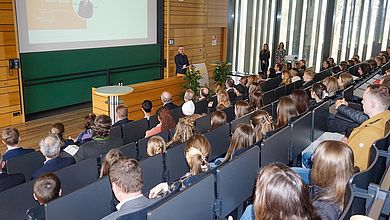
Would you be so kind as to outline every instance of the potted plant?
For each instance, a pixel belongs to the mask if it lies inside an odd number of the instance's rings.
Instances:
[[[231,64],[225,61],[225,62],[218,63],[218,64],[215,69],[212,78],[214,79],[215,83],[220,82],[220,83],[225,84],[225,82],[228,77],[228,75],[231,71]]]
[[[198,96],[200,88],[201,87],[199,81],[202,77],[200,74],[200,71],[195,69],[195,66],[191,65],[187,70],[187,72],[184,78],[186,80],[186,84],[184,86],[185,89],[191,89],[195,94],[195,96]]]

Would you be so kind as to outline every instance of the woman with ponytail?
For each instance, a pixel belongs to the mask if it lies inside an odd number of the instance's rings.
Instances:
[[[274,130],[274,126],[273,123],[272,118],[269,114],[269,113],[263,110],[258,110],[254,112],[250,118],[250,123],[253,127],[255,132],[256,140],[256,142],[258,142],[262,141],[265,136],[267,132]]]

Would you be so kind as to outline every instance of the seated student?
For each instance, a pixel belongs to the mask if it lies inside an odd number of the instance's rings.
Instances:
[[[122,157],[124,156],[122,152],[119,149],[115,148],[116,149],[111,149],[105,156],[102,162],[101,168],[100,171],[100,178],[105,176],[109,175],[109,173],[110,167]]]
[[[61,140],[57,135],[53,134],[49,134],[49,135],[42,139],[39,144],[41,153],[42,153],[45,158],[45,161],[42,167],[34,172],[32,175],[32,179],[34,179],[41,175],[45,173],[52,172],[54,172],[70,165],[75,164],[75,159],[72,157],[61,157],[59,156],[60,152],[60,147],[64,144]]]
[[[356,76],[360,77],[364,76],[368,74],[372,71],[371,66],[367,63],[365,62],[361,64],[360,65],[357,72],[359,74],[357,75]]]
[[[123,145],[123,139],[113,139],[109,137],[109,133],[111,128],[111,118],[106,115],[100,115],[96,117],[94,122],[94,126],[92,126],[93,134],[92,140],[86,143],[82,144],[77,152],[74,156],[77,162],[90,158],[97,157],[102,154],[107,153],[109,150]]]
[[[183,104],[181,108],[182,110],[183,115],[188,116],[190,116],[194,114],[195,112],[195,105],[193,101],[192,100],[188,100],[190,101],[187,101]]]
[[[333,58],[332,57],[328,57],[327,60],[329,61],[330,65],[330,67],[332,67],[336,66],[336,63],[335,63]]]
[[[127,124],[127,123],[133,121],[128,119],[128,110],[127,106],[122,105],[118,105],[115,112],[116,113],[115,116],[116,122],[111,126],[114,127],[119,126]]]
[[[267,77],[268,79],[275,78],[277,77],[275,68],[269,68],[269,70],[267,72]]]
[[[262,99],[262,94],[258,91],[256,91],[252,93],[249,96],[249,105],[250,111],[254,111],[259,109],[263,106],[262,104],[263,100]]]
[[[245,124],[239,124],[234,130],[234,132],[231,139],[230,145],[223,160],[223,162],[231,161],[234,157],[238,156],[241,153],[247,148],[253,145],[255,142],[256,136],[255,138],[255,133],[251,125]],[[216,161],[216,165],[218,165],[218,158]]]
[[[61,147],[61,151],[67,147],[69,145],[75,144],[73,143],[75,142],[71,139],[64,139],[65,128],[63,123],[56,123],[51,126],[50,133],[55,134],[60,138],[63,144]]]
[[[323,83],[327,89],[328,95],[328,96],[332,96],[336,94],[337,91],[339,91],[339,87],[337,78],[333,76],[330,76],[328,77],[323,80]]]
[[[96,119],[96,115],[93,113],[89,113],[91,114],[86,115],[84,119],[85,120],[84,124],[84,128],[85,130],[80,133],[75,141],[75,144],[79,146],[91,140],[92,140],[92,127],[94,124],[94,120]]]
[[[189,172],[182,177],[171,185],[170,186],[165,182],[159,184],[152,189],[149,194],[149,198],[154,198],[167,195],[167,194],[172,192],[176,192],[188,187],[201,178],[203,173],[207,172],[209,169],[208,158],[211,152],[211,146],[209,142],[203,135],[199,134],[195,134],[186,142],[184,150],[187,163],[189,167]]]
[[[278,220],[292,219],[307,220],[320,220],[321,218],[317,215],[310,198],[308,188],[302,181],[298,175],[289,167],[280,163],[273,163],[262,168],[258,174],[256,182],[256,186],[253,204],[248,206],[240,219],[245,220],[275,219]]]
[[[230,77],[229,76],[226,80],[225,85],[227,93],[228,92],[232,90],[234,90],[234,86],[235,86],[234,80]]]
[[[282,64],[278,63],[275,65],[274,71],[275,69],[275,77],[280,77],[282,76],[283,66]]]
[[[178,106],[173,103],[172,101],[172,97],[171,93],[170,93],[166,91],[165,91],[163,92],[162,92],[161,96],[161,100],[163,104],[167,109],[172,110],[178,107]]]
[[[12,158],[29,153],[34,152],[34,149],[26,149],[19,146],[20,142],[20,138],[19,131],[15,128],[5,128],[2,132],[2,142],[7,146],[7,150],[3,156],[3,161],[7,161]]]
[[[0,192],[4,191],[8,189],[23,183],[25,182],[25,178],[23,174],[8,174],[3,171],[3,170],[5,166],[5,161],[3,161],[3,157],[0,152]]]
[[[211,123],[210,130],[210,131],[223,125],[227,123],[227,117],[225,112],[220,110],[216,110],[215,112],[211,113],[211,118],[210,125]]]
[[[184,102],[192,101],[195,95],[194,91],[190,89],[187,89],[184,94],[183,98]]]
[[[366,61],[370,66],[371,68],[371,70],[375,70],[379,67],[377,67],[377,63],[375,59],[370,59]]]
[[[385,58],[383,56],[379,55],[375,57],[375,60],[377,64],[377,67],[381,67],[384,63],[385,65]]]
[[[329,61],[327,60],[325,60],[322,65],[321,71],[327,70],[327,69],[331,68],[331,65]]]
[[[282,77],[281,75],[282,81],[279,86],[285,86],[292,83],[292,81],[290,73],[288,70],[284,70],[283,72],[282,70]]]
[[[110,169],[109,176],[113,193],[120,203],[116,207],[117,211],[114,212],[103,218],[103,220],[116,219],[121,216],[132,213],[145,208],[154,203],[155,201],[149,199],[142,194],[143,183],[143,179],[139,162],[137,160],[128,158],[122,158],[112,165]]]
[[[298,111],[294,102],[290,97],[286,96],[279,98],[279,102],[277,108],[277,119],[276,123],[275,128],[281,128],[287,125],[292,117],[299,116]]]
[[[161,137],[157,135],[156,136],[152,136],[148,141],[147,146],[147,153],[150,157],[158,154],[162,154],[166,152],[166,144],[165,140]]]
[[[322,83],[314,83],[311,90],[311,98],[314,99],[315,103],[313,107],[312,108],[319,104],[320,102],[321,104],[328,95],[327,89],[325,85]]]
[[[255,92],[260,92],[261,94],[261,84],[257,82],[255,83],[253,83],[249,86],[248,91],[249,96]]]
[[[170,110],[166,107],[164,106],[160,108],[159,108],[156,113],[159,124],[158,124],[153,128],[147,131],[146,132],[146,137],[148,137],[161,132],[164,131],[168,131],[176,126],[176,124],[175,120],[172,115]]]
[[[303,59],[302,58],[299,62],[299,70],[301,70],[305,71],[306,69],[306,61]]]
[[[352,148],[354,154],[355,162],[355,166],[359,167],[360,171],[367,169],[369,158],[369,153],[371,145],[377,140],[384,137],[386,130],[386,124],[390,117],[390,112],[388,109],[390,105],[390,95],[389,88],[383,85],[369,85],[365,91],[363,95],[363,101],[362,101],[364,113],[368,115],[369,119],[363,123],[358,127],[354,129],[348,138],[347,144]]]
[[[175,133],[171,140],[167,144],[167,148],[173,147],[178,144],[183,143],[185,143],[188,139],[194,135],[195,131],[195,119],[197,118],[191,117],[183,117],[185,118],[180,118],[179,121],[176,126]]]
[[[341,61],[339,65],[339,67],[340,71],[338,72],[342,72],[347,71],[348,67],[348,63],[345,61]]]
[[[295,104],[297,109],[298,113],[301,114],[305,112],[309,109],[310,105],[310,100],[307,93],[306,94],[305,90],[299,89],[297,89],[292,92],[291,97]]]
[[[199,94],[199,100],[198,98],[199,102],[201,100],[208,100],[209,94],[209,89],[206,87],[202,87],[201,89],[200,87]]]
[[[297,69],[292,69],[288,72],[290,72],[291,80],[293,82],[295,82],[301,80],[301,77],[299,77],[299,73]]]
[[[144,100],[142,104],[141,109],[144,114],[144,118],[147,118],[145,119],[150,120],[151,112],[153,108],[153,105],[151,101],[149,100]]]
[[[256,138],[256,142],[259,142],[263,140],[263,139],[266,135],[266,133],[271,131],[274,130],[274,124],[273,126],[272,116],[269,115],[269,113],[263,110],[257,110],[251,115],[250,119],[250,123],[254,128]]]
[[[304,72],[303,79],[304,83],[302,87],[302,88],[306,88],[312,85],[314,81],[313,80],[314,76],[314,72],[312,70],[308,69],[307,68]]]
[[[238,100],[235,104],[235,108],[234,110],[235,114],[235,118],[237,119],[249,113],[250,111],[250,107],[248,103],[248,102],[242,100]]]
[[[217,96],[217,102],[218,104],[216,108],[218,109],[216,110],[221,110],[226,108],[230,106],[230,100],[227,92],[223,90],[219,90],[221,91],[218,91]]]
[[[353,84],[353,78],[351,74],[347,73],[341,73],[339,76],[338,81],[338,85],[340,89],[344,89],[348,87]]]

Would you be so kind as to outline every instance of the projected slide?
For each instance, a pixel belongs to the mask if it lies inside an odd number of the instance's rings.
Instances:
[[[34,51],[72,49],[110,46],[131,45],[151,43],[156,43],[156,7],[155,0],[17,0],[17,10],[19,33],[21,33],[21,50],[29,52]]]

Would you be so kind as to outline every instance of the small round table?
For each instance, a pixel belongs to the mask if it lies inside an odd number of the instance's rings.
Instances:
[[[116,109],[117,107],[120,103],[119,96],[121,95],[125,95],[130,93],[134,90],[132,87],[126,86],[104,86],[102,87],[96,88],[95,92],[98,95],[109,97],[108,103],[110,107],[110,116],[112,120],[113,125],[116,121]]]

